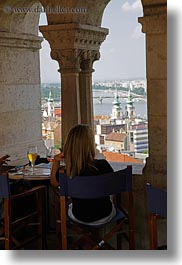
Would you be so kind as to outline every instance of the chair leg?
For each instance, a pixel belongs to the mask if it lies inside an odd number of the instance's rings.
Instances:
[[[4,215],[5,215],[4,219],[5,219],[4,225],[5,241],[5,250],[10,250],[11,248],[11,228],[10,221],[11,217],[10,204],[8,199],[4,199],[4,212],[5,210]]]
[[[53,205],[55,214],[56,221],[55,219],[56,224],[55,222],[56,234],[56,248],[57,250],[61,250],[62,249],[61,238],[61,228],[60,211],[60,199],[59,194],[57,190],[58,189],[54,189],[54,201]]]
[[[61,224],[61,221],[57,219],[56,222],[56,248],[57,250],[61,250],[62,249],[61,244],[61,226],[60,228]]]
[[[116,242],[117,250],[121,250],[122,248],[122,234],[123,233],[120,232],[116,233]],[[119,223],[118,221],[117,223]]]
[[[66,202],[65,197],[61,196],[60,197],[60,207],[61,223],[61,238],[62,246],[62,250],[67,250],[67,231],[66,216]]]
[[[149,220],[149,226],[150,242],[150,249],[153,250],[157,249],[157,226],[156,222],[157,216],[155,215],[150,215]]]
[[[38,241],[38,249],[41,250],[45,248],[43,247],[47,248],[47,234],[46,236],[47,230],[47,223],[46,214],[44,210],[45,200],[44,201],[45,195],[44,191],[40,191],[42,192],[38,193],[38,210],[37,208],[38,216],[38,228],[37,232],[39,236]],[[43,221],[43,217],[45,221],[44,223]]]
[[[38,249],[41,250],[44,248],[43,245],[42,235],[40,235],[40,237],[38,239]]]
[[[134,250],[135,248],[135,243],[134,234],[134,230],[130,230],[129,233],[129,248],[130,250]]]
[[[116,238],[117,250],[123,249],[122,248],[122,237],[121,233],[117,233]]]
[[[122,226],[123,225],[122,223],[118,223],[117,225],[110,230],[110,232],[105,235],[102,239],[93,249],[96,250],[98,249],[106,242],[113,236],[113,234],[117,233]]]
[[[10,250],[10,240],[9,239],[5,237],[5,250]]]
[[[38,249],[41,250],[43,249],[43,241],[45,245],[46,236],[45,234],[46,232],[44,228],[43,229],[42,218],[38,217],[37,232],[39,236],[38,239],[37,246],[38,244]],[[44,241],[43,239],[44,237]]]

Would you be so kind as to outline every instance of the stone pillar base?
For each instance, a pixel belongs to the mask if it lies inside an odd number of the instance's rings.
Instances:
[[[165,158],[162,159],[163,163],[160,163],[160,161],[153,161],[149,156],[146,160],[146,164],[144,168],[143,169],[144,180],[145,182],[149,182],[156,187],[162,188],[163,189],[167,189],[167,180],[166,182],[167,176],[167,159]],[[166,163],[163,162],[166,161]]]

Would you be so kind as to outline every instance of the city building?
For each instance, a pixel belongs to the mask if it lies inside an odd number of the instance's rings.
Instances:
[[[101,123],[103,124],[98,124],[94,127],[96,127],[95,132],[95,143],[97,144],[97,148],[100,150],[107,148],[105,146],[105,139],[111,132],[115,131],[115,132],[120,131],[122,131],[120,130],[125,131],[125,124],[105,124]]]
[[[131,125],[129,131],[128,130],[129,140],[129,146],[130,144],[129,150],[135,154],[140,153],[148,153],[148,124],[146,123],[138,123],[140,124],[135,124]]]
[[[47,148],[59,148],[61,145],[61,108],[55,106],[55,103],[51,93],[50,91],[47,101],[47,102],[42,105],[42,137]]]
[[[127,142],[127,136],[126,132],[121,132],[117,131],[119,132],[112,132],[107,135],[105,139],[105,144],[106,150],[111,151],[119,152],[120,153],[126,150],[127,144],[126,146]]]
[[[109,120],[107,120],[105,124],[103,120],[98,124],[95,125],[95,141],[97,145],[97,149],[101,151],[105,149],[108,150],[118,152],[127,152],[131,155],[136,157],[138,153],[146,153],[145,158],[147,157],[148,149],[148,124],[145,119],[136,117],[133,97],[131,92],[133,86],[130,81],[130,84],[126,101],[127,102],[124,116],[122,113],[121,103],[119,97],[117,88],[116,90],[114,100],[112,104],[112,112]]]

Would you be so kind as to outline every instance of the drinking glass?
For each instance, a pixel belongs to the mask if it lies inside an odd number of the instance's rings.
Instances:
[[[34,174],[34,170],[35,162],[37,158],[37,146],[34,145],[30,145],[28,148],[27,155],[29,160],[31,164],[32,170],[32,174]]]
[[[49,147],[48,149],[47,147],[47,159],[49,162],[53,162],[54,158],[54,148],[53,147]]]

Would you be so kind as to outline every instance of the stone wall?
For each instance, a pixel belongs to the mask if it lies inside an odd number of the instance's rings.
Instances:
[[[41,106],[40,101],[41,97],[40,92],[40,75],[39,54],[42,38],[26,34],[19,34],[0,32],[0,94],[1,92],[0,101],[0,156],[7,153],[11,155],[11,160],[23,158],[26,154],[28,143],[36,143],[42,151],[42,147],[41,114]]]

